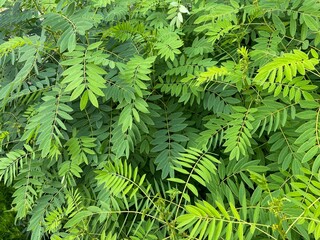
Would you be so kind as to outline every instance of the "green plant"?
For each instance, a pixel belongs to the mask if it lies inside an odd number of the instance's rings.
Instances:
[[[11,188],[5,187],[2,183],[0,186],[1,191],[0,192],[0,221],[1,225],[0,230],[0,238],[5,239],[11,240],[15,240],[26,239],[24,235],[23,233],[22,235],[23,227],[24,226],[15,226],[15,216],[14,212],[10,211],[10,205],[12,201],[11,197],[13,192]]]
[[[209,1],[201,0],[129,0],[76,0],[22,0],[18,1],[0,1],[0,99],[0,179],[6,186],[14,189],[11,209],[30,239],[98,239],[103,240],[124,239],[320,239],[320,178],[319,83],[320,3],[316,0],[252,0]]]

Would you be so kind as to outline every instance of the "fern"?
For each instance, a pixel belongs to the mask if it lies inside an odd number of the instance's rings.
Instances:
[[[320,165],[319,148],[319,17],[320,3],[316,0],[207,1],[113,0],[72,1],[66,0],[20,1],[0,1],[0,180],[3,184],[13,189],[12,201],[8,196],[6,210],[12,206],[11,212],[28,239],[177,239],[319,239],[319,169]],[[4,238],[10,239],[6,228]]]
[[[320,237],[318,231],[319,227],[315,224],[319,215],[317,210],[319,207],[319,189],[318,178],[314,176],[309,170],[302,168],[304,175],[298,175],[296,181],[292,182],[291,184],[293,191],[288,194],[289,199],[292,201],[294,206],[297,210],[295,216],[295,222],[292,222],[288,227],[287,232],[291,229],[296,222],[298,222],[305,225],[308,231],[309,236],[312,234],[316,239]],[[301,236],[303,233],[303,229],[299,230],[302,231]]]
[[[228,123],[227,125],[225,121],[226,120],[230,121],[232,119],[228,118],[221,119],[217,118],[212,118],[210,115],[203,120],[207,120],[207,121],[204,125],[206,129],[202,131],[196,141],[200,149],[204,149],[206,150],[210,148],[210,147],[215,148],[220,145],[221,145],[223,140],[224,132],[228,127]]]
[[[318,108],[316,112],[311,110],[302,112],[297,114],[297,117],[304,119],[306,122],[297,128],[296,131],[300,136],[296,139],[295,144],[299,146],[297,152],[303,154],[302,163],[307,162],[314,158],[316,156],[317,156],[319,145],[319,132],[318,127],[319,123],[318,121],[319,111]],[[313,169],[315,170],[319,167],[315,165]],[[317,165],[319,164],[317,160],[316,159]]]
[[[265,65],[259,69],[259,73],[256,75],[254,80],[258,82],[259,84],[263,84],[267,79],[271,83],[277,82],[281,82],[285,79],[291,81],[298,73],[305,76],[306,71],[310,71],[315,69],[315,65],[319,63],[318,58],[313,58],[309,59],[307,54],[297,50],[294,50],[293,53],[286,53],[282,56],[275,59],[271,62]]]
[[[289,120],[291,117],[291,119],[295,119],[296,109],[296,104],[286,105],[282,103],[277,102],[276,103],[274,98],[268,98],[270,99],[265,99],[262,106],[258,107],[258,111],[254,114],[255,120],[253,123],[255,129],[259,128],[261,126],[259,130],[259,136],[261,136],[265,130],[268,134],[272,131],[275,131],[280,128],[286,126],[286,124]]]
[[[57,88],[49,94],[48,94],[43,98],[44,102],[40,105],[39,110],[35,115],[31,117],[27,126],[26,127],[26,133],[22,136],[22,140],[26,140],[28,142],[35,138],[37,139],[36,144],[40,146],[42,158],[48,155],[52,158],[60,155],[60,150],[58,149],[62,147],[62,145],[60,138],[64,138],[61,131],[63,131],[67,129],[65,125],[62,120],[71,120],[73,119],[69,113],[72,111],[72,108],[65,104],[68,100],[68,97],[62,95],[61,89]]]
[[[30,159],[27,163],[23,165],[23,167],[20,171],[16,179],[16,183],[13,185],[16,190],[13,194],[14,199],[13,204],[17,213],[16,217],[19,219],[26,217],[29,211],[34,207],[36,199],[39,197],[35,189],[43,184],[45,174],[41,170],[41,161],[34,161],[34,159]],[[31,173],[36,173],[36,176],[35,176]]]
[[[214,163],[221,163],[217,159],[208,154],[198,150],[199,149],[191,148],[186,150],[186,153],[182,153],[181,156],[175,162],[178,167],[173,167],[176,171],[187,175],[187,180],[183,180],[180,178],[170,178],[167,180],[174,182],[181,183],[179,184],[184,184],[184,188],[182,192],[182,197],[186,199],[186,201],[190,202],[190,198],[188,194],[185,193],[186,188],[196,196],[200,195],[199,194],[197,189],[191,181],[193,179],[198,183],[206,187],[208,183],[210,183],[212,175],[216,169]],[[188,170],[185,169],[190,169]]]
[[[97,23],[101,20],[98,16],[93,15],[95,13],[89,12],[85,9],[75,12],[74,12],[70,8],[70,12],[62,13],[49,13],[45,15],[45,19],[42,24],[49,27],[53,31],[59,31],[63,32],[59,39],[57,43],[60,48],[60,52],[63,52],[68,49],[69,52],[72,52],[76,47],[76,34],[84,35],[86,31],[93,27],[93,24]]]
[[[213,66],[213,67],[208,68],[206,72],[202,72],[197,80],[197,84],[202,84],[206,82],[211,81],[217,80],[221,77],[225,76],[229,73],[228,72],[227,68],[223,67],[218,68],[220,67]]]
[[[239,160],[240,156],[246,155],[248,147],[252,146],[250,140],[252,136],[250,131],[253,129],[251,122],[255,121],[252,115],[257,110],[253,108],[247,109],[240,107],[232,107],[237,111],[232,116],[233,120],[229,123],[230,127],[226,130],[224,138],[226,139],[224,146],[226,146],[225,152],[230,152],[230,159],[235,159]]]
[[[7,55],[15,50],[15,49],[20,48],[25,45],[31,45],[32,43],[32,41],[28,38],[15,37],[9,40],[10,41],[5,42],[0,45],[0,56],[2,57],[6,55]]]
[[[239,239],[243,239],[244,232],[246,227],[245,222],[241,221],[239,213],[235,207],[231,202],[230,205],[230,214],[226,209],[220,202],[216,202],[217,208],[213,207],[209,202],[204,201],[195,204],[195,206],[191,205],[187,205],[186,208],[187,213],[177,218],[178,225],[177,228],[183,231],[190,229],[188,232],[188,237],[193,238],[197,237],[199,239],[217,239],[221,236],[224,236],[227,240],[237,236]],[[195,226],[191,230],[190,228],[191,224]],[[237,235],[233,233],[235,227]],[[258,223],[255,227],[259,227]]]
[[[172,62],[175,58],[175,54],[180,54],[182,52],[178,49],[183,45],[183,42],[175,32],[171,32],[170,30],[166,29],[160,29],[158,33],[158,41],[155,43],[154,48],[158,51],[158,55],[166,60],[170,59]]]
[[[70,57],[70,59],[61,62],[62,65],[67,66],[71,66],[62,73],[65,78],[61,82],[61,84],[68,84],[64,90],[66,92],[72,92],[69,100],[74,100],[81,96],[80,103],[80,109],[83,110],[86,106],[89,100],[96,107],[100,106],[96,96],[104,96],[102,89],[106,87],[104,78],[100,75],[107,74],[105,70],[96,64],[98,58],[104,56],[97,56],[92,52],[100,45],[97,44],[93,45],[89,45],[86,50],[80,46],[72,53],[65,53],[66,56]],[[85,59],[83,62],[83,58]]]
[[[197,36],[193,41],[191,46],[185,48],[185,52],[189,57],[202,56],[202,55],[210,53],[212,50],[211,44],[207,41],[207,39],[203,37],[200,40]]]
[[[19,43],[14,43],[10,42],[8,46],[4,46],[4,53],[9,50],[11,51],[15,48],[15,44],[23,44],[24,46],[23,45],[19,51],[20,55],[19,60],[19,62],[26,62],[23,66],[15,76],[14,79],[10,79],[10,81],[5,83],[7,84],[0,90],[0,96],[1,94],[0,100],[2,100],[2,106],[0,105],[1,108],[3,108],[8,100],[8,99],[12,93],[16,91],[19,92],[21,86],[28,76],[33,69],[33,68],[37,69],[36,58],[38,54],[38,50],[36,46],[34,45],[25,45],[27,40],[26,40]],[[38,37],[32,38],[33,42],[34,42],[38,41]]]
[[[144,183],[145,175],[141,177],[138,176],[138,169],[132,169],[131,165],[126,162],[122,163],[119,159],[114,165],[110,163],[102,170],[97,172],[97,178],[98,184],[103,184],[106,189],[113,195],[124,198],[127,194],[129,198],[134,196],[139,189],[143,190],[140,186]],[[117,187],[115,187],[115,183],[117,183]]]
[[[29,154],[22,150],[16,150],[18,151],[13,151],[6,154],[6,157],[2,158],[1,157],[0,174],[0,178],[3,179],[4,184],[10,185],[12,184],[17,175],[18,170],[19,166],[23,166],[26,159],[25,159],[28,155]]]
[[[161,117],[155,118],[155,125],[158,129],[154,134],[153,141],[152,139],[151,144],[155,146],[151,150],[151,152],[157,153],[155,160],[155,164],[157,165],[157,169],[162,171],[161,177],[164,178],[169,174],[172,178],[174,175],[173,167],[174,163],[175,158],[179,156],[180,153],[184,151],[183,143],[189,139],[180,133],[186,128],[188,124],[184,123],[186,119],[182,116],[182,112],[177,111],[177,105],[170,102],[166,109],[161,110]],[[162,128],[165,127],[165,129]]]
[[[204,109],[211,111],[219,116],[221,113],[225,114],[229,114],[233,112],[232,107],[232,105],[237,104],[239,103],[239,99],[235,98],[234,95],[236,94],[237,90],[233,88],[220,85],[216,84],[209,88],[207,88],[202,101],[203,101],[203,105]]]
[[[279,32],[275,32],[269,33],[264,31],[260,31],[259,34],[259,38],[258,36],[255,40],[256,44],[252,47],[254,50],[250,52],[250,56],[254,61],[254,63],[260,67],[270,62],[276,57],[279,55],[278,48],[278,47],[281,42],[281,38],[278,33]]]

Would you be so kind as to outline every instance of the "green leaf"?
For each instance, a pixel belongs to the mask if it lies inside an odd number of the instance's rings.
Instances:
[[[86,91],[84,91],[81,97],[80,104],[80,110],[84,110],[86,108],[88,100],[89,100],[88,91],[87,89]]]
[[[68,51],[71,52],[75,49],[76,45],[76,37],[75,33],[71,32],[73,33],[69,33],[68,44],[67,43],[68,47]]]
[[[318,31],[319,27],[319,25],[317,21],[311,16],[308,14],[302,14],[303,19],[305,23],[308,27],[309,28],[313,31]]]
[[[215,229],[215,231],[213,235],[213,239],[212,237],[213,240],[218,240],[220,236],[223,226],[223,221],[219,221]]]
[[[98,108],[99,106],[99,104],[97,98],[94,93],[90,90],[86,90],[87,93],[88,91],[88,96],[90,101],[93,105],[94,106]]]
[[[103,42],[101,41],[97,41],[99,42],[95,42],[91,44],[87,47],[87,50],[93,50],[98,48]]]
[[[293,38],[295,36],[297,29],[296,18],[295,20],[294,15],[291,15],[290,20],[290,26],[289,24],[290,28],[290,34]]]
[[[276,29],[280,31],[280,33],[285,34],[286,31],[285,26],[284,24],[278,16],[277,14],[272,14],[272,20],[276,28]]]
[[[94,214],[90,211],[82,211],[78,213],[68,221],[66,223],[64,226],[66,228],[70,228],[74,226],[81,221],[84,221],[84,219]]]
[[[308,150],[308,151],[303,157],[302,162],[305,163],[303,162],[308,162],[310,160],[318,153],[319,147],[320,146],[313,146],[312,148]]]
[[[81,84],[77,86],[72,93],[70,97],[71,102],[72,101],[76,99],[82,94],[85,89],[85,84]]]
[[[186,183],[187,188],[190,190],[191,190],[191,191],[194,195],[198,196],[198,191],[195,186],[189,183]]]

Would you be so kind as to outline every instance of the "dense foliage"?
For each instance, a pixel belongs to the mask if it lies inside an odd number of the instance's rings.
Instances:
[[[318,89],[319,85],[320,2],[316,0],[127,0],[33,0],[7,1],[1,0],[0,27],[0,180],[8,187],[13,188],[12,210],[16,212],[16,224],[24,226],[31,240],[114,239],[320,239],[320,154],[320,109]]]
[[[9,240],[21,240],[26,239],[22,232],[23,230],[23,226],[18,227],[14,225],[14,216],[15,216],[13,211],[10,211],[10,205],[12,201],[11,197],[13,192],[11,188],[6,187],[1,184],[0,185],[0,239]]]

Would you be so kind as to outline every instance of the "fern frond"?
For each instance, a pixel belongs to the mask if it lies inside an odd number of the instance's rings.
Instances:
[[[272,98],[263,100],[263,105],[257,108],[258,111],[254,113],[255,122],[253,122],[254,132],[260,127],[259,136],[262,136],[263,132],[266,131],[269,135],[271,131],[275,131],[281,127],[284,127],[289,119],[295,119],[296,109],[296,104],[285,105],[279,102],[276,102],[275,98]]]
[[[203,99],[202,100],[204,109],[211,111],[218,116],[222,114],[228,114],[232,113],[232,106],[239,103],[241,101],[235,97],[233,96],[236,94],[237,90],[234,88],[224,86],[220,84],[219,86],[218,84],[210,87],[206,88]]]
[[[74,162],[79,165],[83,163],[89,164],[88,163],[88,159],[87,154],[92,155],[96,153],[91,149],[96,146],[95,142],[97,138],[92,138],[85,136],[78,137],[80,138],[75,137],[68,140],[65,145],[66,146],[68,147],[68,152],[70,156],[71,161]]]
[[[36,143],[41,150],[42,157],[48,156],[48,155],[52,158],[56,157],[61,154],[59,149],[62,145],[60,138],[63,138],[62,131],[67,130],[66,125],[62,122],[65,120],[71,120],[73,119],[70,114],[73,110],[73,109],[65,103],[69,100],[67,96],[63,96],[62,89],[56,88],[51,92],[46,94],[43,98],[44,102],[40,105],[39,110],[36,114],[31,117],[26,127],[26,130],[22,137],[27,143],[31,140],[35,138],[37,139]]]
[[[158,51],[158,55],[166,61],[169,59],[172,61],[174,60],[176,55],[180,54],[182,52],[178,49],[182,46],[183,46],[183,42],[180,38],[176,33],[171,31],[168,29],[162,29],[158,31],[158,36],[157,40],[159,40],[154,44],[154,48]]]
[[[199,56],[203,56],[203,55],[211,52],[212,50],[212,46],[210,42],[204,37],[203,37],[199,39],[199,37],[197,37],[193,40],[192,45],[193,46],[187,47],[186,47],[184,51],[185,51],[186,55],[192,58],[192,57]]]
[[[181,152],[184,152],[183,144],[188,141],[188,138],[181,133],[189,124],[185,123],[186,119],[183,115],[182,112],[177,109],[177,105],[170,102],[166,108],[168,109],[158,110],[161,116],[154,119],[155,125],[157,129],[153,136],[153,141],[152,139],[151,144],[155,146],[150,151],[156,153],[155,164],[157,165],[157,169],[162,171],[161,175],[163,179],[168,175],[172,177],[174,176],[174,172],[173,168],[175,158],[178,157]]]
[[[14,51],[14,50],[19,48],[25,45],[31,45],[32,43],[32,41],[27,37],[14,37],[5,42],[0,45],[0,57],[6,56],[8,54]]]
[[[212,118],[209,116],[205,118],[209,120],[204,125],[206,129],[199,133],[200,136],[196,139],[197,145],[200,149],[207,150],[211,148],[215,149],[218,146],[222,145],[223,141],[224,131],[228,128],[228,124],[226,124],[225,120],[232,120],[229,118],[220,119],[218,118]]]
[[[45,15],[45,18],[42,24],[45,26],[50,27],[52,31],[57,32],[61,31],[63,33],[58,40],[57,44],[58,44],[60,48],[60,52],[67,50],[71,53],[76,47],[76,34],[84,35],[86,31],[93,27],[93,24],[99,23],[101,19],[99,16],[92,12],[88,12],[87,8],[82,10],[77,11],[70,15],[66,15],[62,13],[49,13]]]
[[[221,162],[209,154],[199,150],[195,148],[189,148],[191,149],[186,149],[186,153],[181,153],[179,157],[174,161],[176,167],[172,168],[177,172],[187,175],[187,179],[185,180],[178,178],[169,178],[168,181],[176,182],[185,186],[182,192],[182,197],[186,199],[190,203],[190,198],[188,194],[186,194],[186,188],[196,196],[198,196],[198,191],[193,182],[198,183],[205,186],[210,182],[213,174],[215,174],[216,166],[214,165]]]
[[[279,32],[274,32],[270,33],[263,31],[259,31],[259,35],[255,40],[256,44],[251,48],[255,49],[249,53],[249,54],[253,61],[253,64],[258,66],[261,67],[266,64],[270,62],[276,57],[279,55],[278,45],[280,44],[282,39],[281,38],[278,33]]]
[[[125,198],[129,197],[129,199],[135,196],[139,190],[145,191],[143,186],[145,177],[144,174],[141,178],[138,174],[138,168],[133,169],[131,165],[125,161],[117,160],[113,163],[109,160],[103,170],[97,171],[96,179],[99,185],[103,185],[106,190],[111,194],[117,197],[121,198]]]
[[[208,68],[206,72],[201,72],[196,82],[197,85],[200,85],[204,83],[212,81],[217,80],[221,77],[225,76],[229,74],[229,72],[226,67],[222,66],[222,67],[213,66],[209,68]]]
[[[295,140],[295,145],[299,146],[297,152],[303,154],[302,163],[307,162],[316,157],[315,163],[313,169],[315,170],[319,168],[319,160],[320,158],[318,154],[320,146],[320,139],[319,122],[320,112],[319,107],[316,111],[312,110],[306,110],[297,114],[297,117],[306,121],[302,125],[297,128],[296,131],[300,136]]]
[[[212,206],[211,204],[205,201],[196,203],[194,207],[194,205],[187,205],[185,206],[187,213],[180,216],[177,219],[178,226],[176,227],[182,232],[187,233],[189,238],[206,239],[219,239],[219,237],[225,237],[226,239],[230,239],[238,237],[240,239],[244,239],[244,233],[247,227],[247,223],[241,219],[238,211],[235,206],[231,203],[229,203],[228,210],[224,205],[217,201],[216,203],[217,207]],[[256,232],[255,228],[252,228],[253,232]]]
[[[14,199],[13,200],[14,209],[18,212],[16,218],[21,219],[27,216],[28,212],[34,207],[36,200],[39,196],[39,192],[35,190],[43,184],[45,173],[41,171],[42,160],[37,161],[33,158],[29,158],[27,163],[22,166],[24,167],[20,170],[15,182],[14,187],[17,190],[13,194]]]
[[[71,66],[63,72],[64,79],[61,82],[62,85],[67,84],[64,90],[66,92],[71,92],[70,100],[74,100],[81,96],[80,101],[80,109],[83,110],[87,106],[88,100],[96,107],[100,107],[96,96],[104,96],[102,89],[106,88],[105,84],[105,80],[102,76],[107,73],[103,68],[96,64],[97,57],[103,57],[103,54],[96,56],[93,52],[98,46],[90,47],[90,44],[86,50],[80,46],[75,47],[75,51],[71,53],[65,53],[65,57],[66,56],[70,58],[61,62],[62,66]]]
[[[26,161],[27,156],[28,158],[28,153],[22,150],[15,150],[17,151],[12,151],[6,154],[6,157],[4,157],[0,158],[0,180],[3,180],[4,184],[10,186],[13,182],[17,175],[19,166],[22,167]]]
[[[288,81],[292,81],[293,77],[296,77],[298,73],[302,75],[306,75],[306,71],[311,71],[315,69],[315,67],[320,61],[316,58],[309,58],[307,54],[301,51],[294,49],[292,53],[285,53],[281,56],[274,59],[270,62],[265,65],[258,70],[258,74],[255,76],[254,81],[261,85],[262,85],[268,80],[269,83],[281,83],[285,78]]]
[[[253,113],[258,109],[252,108],[247,109],[243,107],[234,107],[233,108],[237,113],[232,114],[231,116],[234,120],[229,123],[230,127],[225,131],[224,139],[226,139],[225,143],[222,145],[226,146],[225,153],[231,152],[230,153],[229,159],[235,159],[239,160],[241,156],[245,156],[248,150],[251,145],[250,139],[252,138],[251,131],[253,127],[251,123],[254,121]]]
[[[14,79],[10,79],[10,81],[6,82],[2,88],[0,90],[0,97],[1,103],[0,108],[2,108],[6,105],[9,100],[10,95],[11,97],[11,102],[12,100],[12,96],[14,92],[19,92],[22,84],[25,81],[32,70],[37,68],[37,63],[36,65],[38,53],[38,43],[36,44],[34,43],[38,42],[38,37],[33,37],[32,40],[34,44],[35,45],[25,45],[19,48],[19,52],[20,56],[19,58],[19,62],[24,62],[24,65],[14,77]]]
[[[145,41],[144,39],[146,34],[146,30],[144,24],[138,22],[128,21],[124,21],[126,22],[121,22],[114,26],[103,32],[103,37],[112,37],[117,39],[121,42],[124,42],[128,40],[134,38],[138,38],[136,37],[141,36],[143,41]]]

